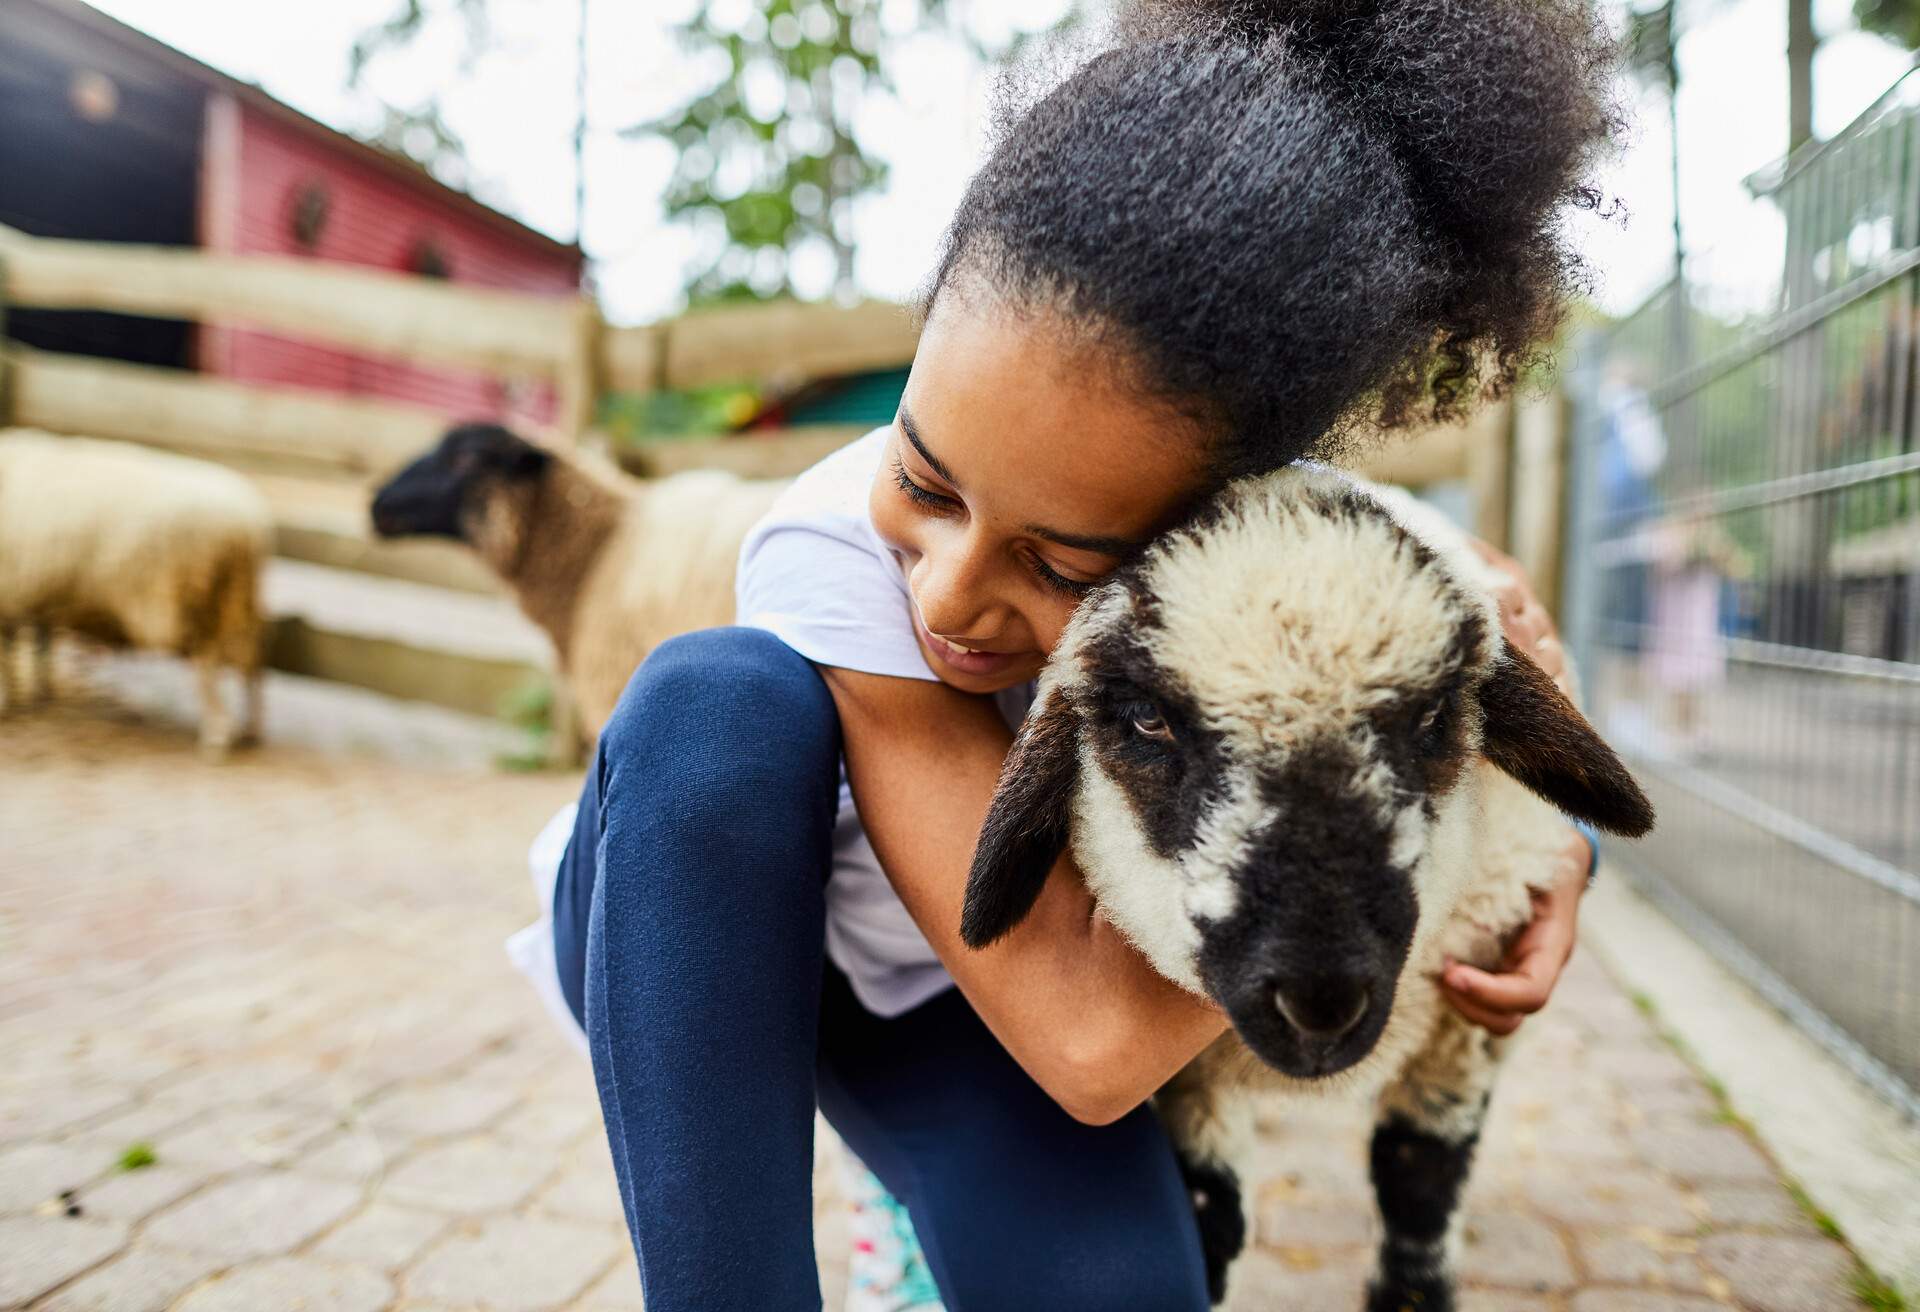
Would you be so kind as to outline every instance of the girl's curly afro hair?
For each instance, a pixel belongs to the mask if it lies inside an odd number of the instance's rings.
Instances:
[[[1614,45],[1584,0],[1126,0],[1092,41],[1004,71],[997,82],[988,153],[945,232],[938,264],[914,299],[923,323],[941,295],[979,288],[1019,314],[1045,313],[1137,390],[1199,426],[1219,478],[1271,469],[1310,451],[1329,452],[1356,430],[1454,418],[1477,397],[1504,389],[1556,324],[1585,273],[1559,229],[1563,207],[1600,203],[1585,177],[1621,123],[1611,91]]]

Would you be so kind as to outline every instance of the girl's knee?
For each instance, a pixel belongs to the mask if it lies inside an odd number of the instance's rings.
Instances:
[[[838,768],[839,726],[831,695],[812,664],[767,630],[730,626],[677,635],[656,647],[632,675],[601,737],[602,765],[632,762],[647,768],[675,768],[712,785],[810,774]]]

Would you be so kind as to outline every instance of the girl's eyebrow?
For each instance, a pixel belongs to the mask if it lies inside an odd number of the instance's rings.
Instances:
[[[1143,545],[1145,541],[1118,537],[1069,533],[1034,525],[1025,525],[1022,530],[1067,548],[1120,558],[1126,557]],[[898,416],[903,432],[918,453],[941,479],[958,488],[958,482],[947,468],[925,445],[903,400],[899,405]]]
[[[916,426],[903,401],[899,405],[898,415],[901,426],[910,443],[940,478],[957,487],[958,482],[944,464],[930,452],[920,436]]]

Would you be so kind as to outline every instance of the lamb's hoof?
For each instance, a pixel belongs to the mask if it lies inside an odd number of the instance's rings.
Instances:
[[[218,735],[204,735],[198,740],[197,751],[199,758],[206,763],[215,764],[223,763],[229,759],[234,743],[233,736],[225,734]]]
[[[1455,1312],[1454,1290],[1450,1280],[1424,1277],[1386,1279],[1377,1276],[1370,1284],[1368,1290],[1367,1312]]]

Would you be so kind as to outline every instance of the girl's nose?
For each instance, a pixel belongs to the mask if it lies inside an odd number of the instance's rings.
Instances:
[[[995,594],[995,572],[990,555],[967,534],[922,555],[910,581],[915,602],[928,629],[938,636],[959,640],[993,641],[1004,627],[1007,609]]]

